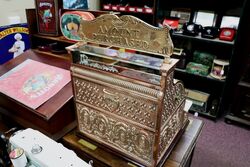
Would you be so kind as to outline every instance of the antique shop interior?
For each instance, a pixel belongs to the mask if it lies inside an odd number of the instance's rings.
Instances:
[[[0,0],[0,150],[0,167],[250,167],[250,135],[249,131],[250,117],[250,0],[219,1],[213,0],[196,1],[192,0],[27,0],[23,1],[13,0]]]

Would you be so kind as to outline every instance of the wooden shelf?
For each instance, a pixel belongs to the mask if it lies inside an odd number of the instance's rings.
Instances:
[[[48,36],[37,34],[31,34],[35,37],[40,38],[47,39],[60,42],[71,44],[75,44],[76,42],[75,41],[71,41],[67,39],[63,36],[54,37],[52,36]]]
[[[218,44],[229,45],[233,46],[234,45],[234,41],[226,41],[220,40],[217,38],[215,39],[203,38],[200,36],[190,36],[181,34],[173,33],[172,32],[172,37],[175,38],[182,38],[194,40],[206,42]]]
[[[228,114],[225,116],[225,122],[229,124],[233,123],[245,126],[249,128],[250,126],[250,121],[249,121],[245,119],[243,119],[239,117]]]
[[[241,81],[237,84],[244,87],[250,88],[250,83],[243,81]]]
[[[129,13],[135,13],[148,14],[152,14],[153,16],[154,12],[153,8],[136,7],[132,6],[126,6],[112,5],[108,5],[104,4],[103,6],[103,10],[112,11],[126,12]]]
[[[224,83],[225,81],[226,80],[221,80],[214,78],[209,75],[205,76],[193,74],[186,72],[186,70],[184,69],[175,68],[175,71],[181,73],[185,74],[186,75],[190,75],[199,77],[205,79],[212,81],[219,82],[220,83]]]
[[[70,55],[68,54],[53,54],[55,53],[41,51],[37,49],[31,49],[37,53],[41,53],[45,55],[56,57],[67,60],[70,60]]]
[[[196,112],[200,115],[208,118],[214,120],[216,120],[216,116],[215,115],[211,115],[211,114],[207,112],[203,112],[192,110],[190,108],[189,112],[191,113],[195,113]]]

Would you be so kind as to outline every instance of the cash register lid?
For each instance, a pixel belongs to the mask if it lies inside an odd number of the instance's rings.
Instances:
[[[79,34],[84,43],[88,42],[92,43],[105,45],[108,46],[125,48],[162,56],[165,58],[169,58],[173,52],[173,44],[169,33],[170,27],[167,26],[163,28],[153,27],[155,26],[150,25],[143,21],[133,16],[128,15],[124,15],[120,17],[116,15],[112,14],[103,14],[95,19],[90,21],[81,20],[81,24]]]

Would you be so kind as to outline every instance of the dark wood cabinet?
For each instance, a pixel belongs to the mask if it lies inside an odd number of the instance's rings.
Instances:
[[[146,13],[139,10],[144,6],[146,1],[149,2],[150,0],[142,0],[134,2],[128,0],[124,1],[114,0],[101,0],[101,9],[109,11],[118,11],[122,14],[128,14],[136,16],[153,25],[158,25],[162,24],[164,19],[170,18],[172,10],[177,9],[183,11],[188,11],[190,15],[188,21],[192,23],[198,11],[204,11],[213,12],[216,16],[214,20],[213,26],[220,28],[223,16],[235,16],[239,18],[240,22],[237,31],[236,36],[233,41],[220,40],[219,37],[212,39],[204,38],[200,35],[194,36],[183,35],[182,33],[172,33],[171,37],[176,48],[180,48],[184,50],[186,55],[184,66],[193,59],[194,52],[197,51],[208,53],[214,55],[217,59],[221,59],[229,62],[229,72],[226,73],[226,79],[223,80],[211,77],[210,75],[202,76],[188,73],[185,68],[176,68],[175,73],[175,78],[183,81],[186,88],[193,90],[200,91],[210,95],[209,96],[207,103],[206,111],[198,111],[201,115],[215,120],[226,113],[229,109],[232,100],[231,96],[236,83],[237,77],[231,76],[240,71],[236,67],[239,62],[243,62],[242,56],[242,46],[247,46],[244,44],[240,46],[238,43],[244,38],[248,38],[243,35],[241,31],[246,31],[244,24],[245,20],[249,17],[246,11],[249,9],[247,0],[234,0],[228,4],[228,1],[224,0],[219,4],[216,0],[198,2],[193,0],[175,0],[177,1],[169,0],[165,1],[161,0],[151,0],[151,3],[152,13]],[[197,110],[192,110],[190,111],[197,112]],[[210,74],[211,68],[210,66],[209,72]]]
[[[200,34],[195,36],[185,35],[181,33],[172,33],[172,38],[175,48],[182,48],[186,53],[186,63],[192,61],[194,56],[195,51],[203,52],[215,55],[216,59],[221,59],[229,62],[229,71],[227,72],[226,79],[222,80],[214,78],[209,75],[203,76],[188,73],[186,69],[175,68],[175,78],[183,81],[186,88],[203,92],[209,94],[209,97],[207,103],[206,111],[192,110],[190,112],[197,112],[201,115],[215,120],[220,117],[225,115],[231,106],[236,90],[235,89],[240,77],[233,76],[242,74],[240,69],[244,63],[244,58],[249,52],[246,45],[243,41],[247,41],[250,36],[248,32],[246,32],[248,27],[247,19],[249,20],[249,7],[247,0],[234,0],[229,3],[224,0],[219,4],[216,0],[199,2],[192,0],[185,1],[183,0],[179,0],[175,1],[169,0],[167,1],[158,1],[156,20],[162,20],[170,17],[170,14],[173,9],[181,9],[186,11],[190,11],[190,17],[189,22],[192,22],[196,16],[196,11],[201,11],[212,12],[217,15],[213,25],[215,27],[220,27],[223,16],[234,16],[239,17],[239,23],[236,35],[233,41],[224,41],[219,39],[218,37],[214,39],[203,38]]]
[[[234,95],[233,100],[234,98],[230,112],[225,116],[225,121],[228,123],[233,123],[231,122],[243,124],[249,126],[250,126],[250,83],[244,82],[245,81],[240,81],[237,85],[234,90]]]
[[[250,124],[250,33],[249,28],[250,30],[250,24],[249,20],[250,16],[250,2],[246,0],[244,3],[244,7],[241,15],[241,19],[239,25],[239,29],[237,38],[235,41],[235,47],[233,52],[233,56],[231,60],[231,64],[230,68],[228,90],[229,88],[228,96],[230,99],[229,101],[230,107],[226,116],[225,117],[225,121],[229,123],[238,123],[249,126]]]

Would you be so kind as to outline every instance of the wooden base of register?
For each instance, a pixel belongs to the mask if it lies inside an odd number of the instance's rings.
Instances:
[[[62,142],[67,148],[74,150],[78,156],[87,161],[93,160],[93,167],[132,167],[138,166],[129,161],[121,157],[102,147],[98,147],[89,142],[80,138],[76,135],[76,131],[73,131],[63,137]],[[197,140],[201,132],[202,127],[204,123],[200,120],[192,118],[189,118],[189,124],[184,133],[170,154],[167,160],[163,163],[162,167],[186,167],[190,165],[192,158],[192,154],[194,150]]]

